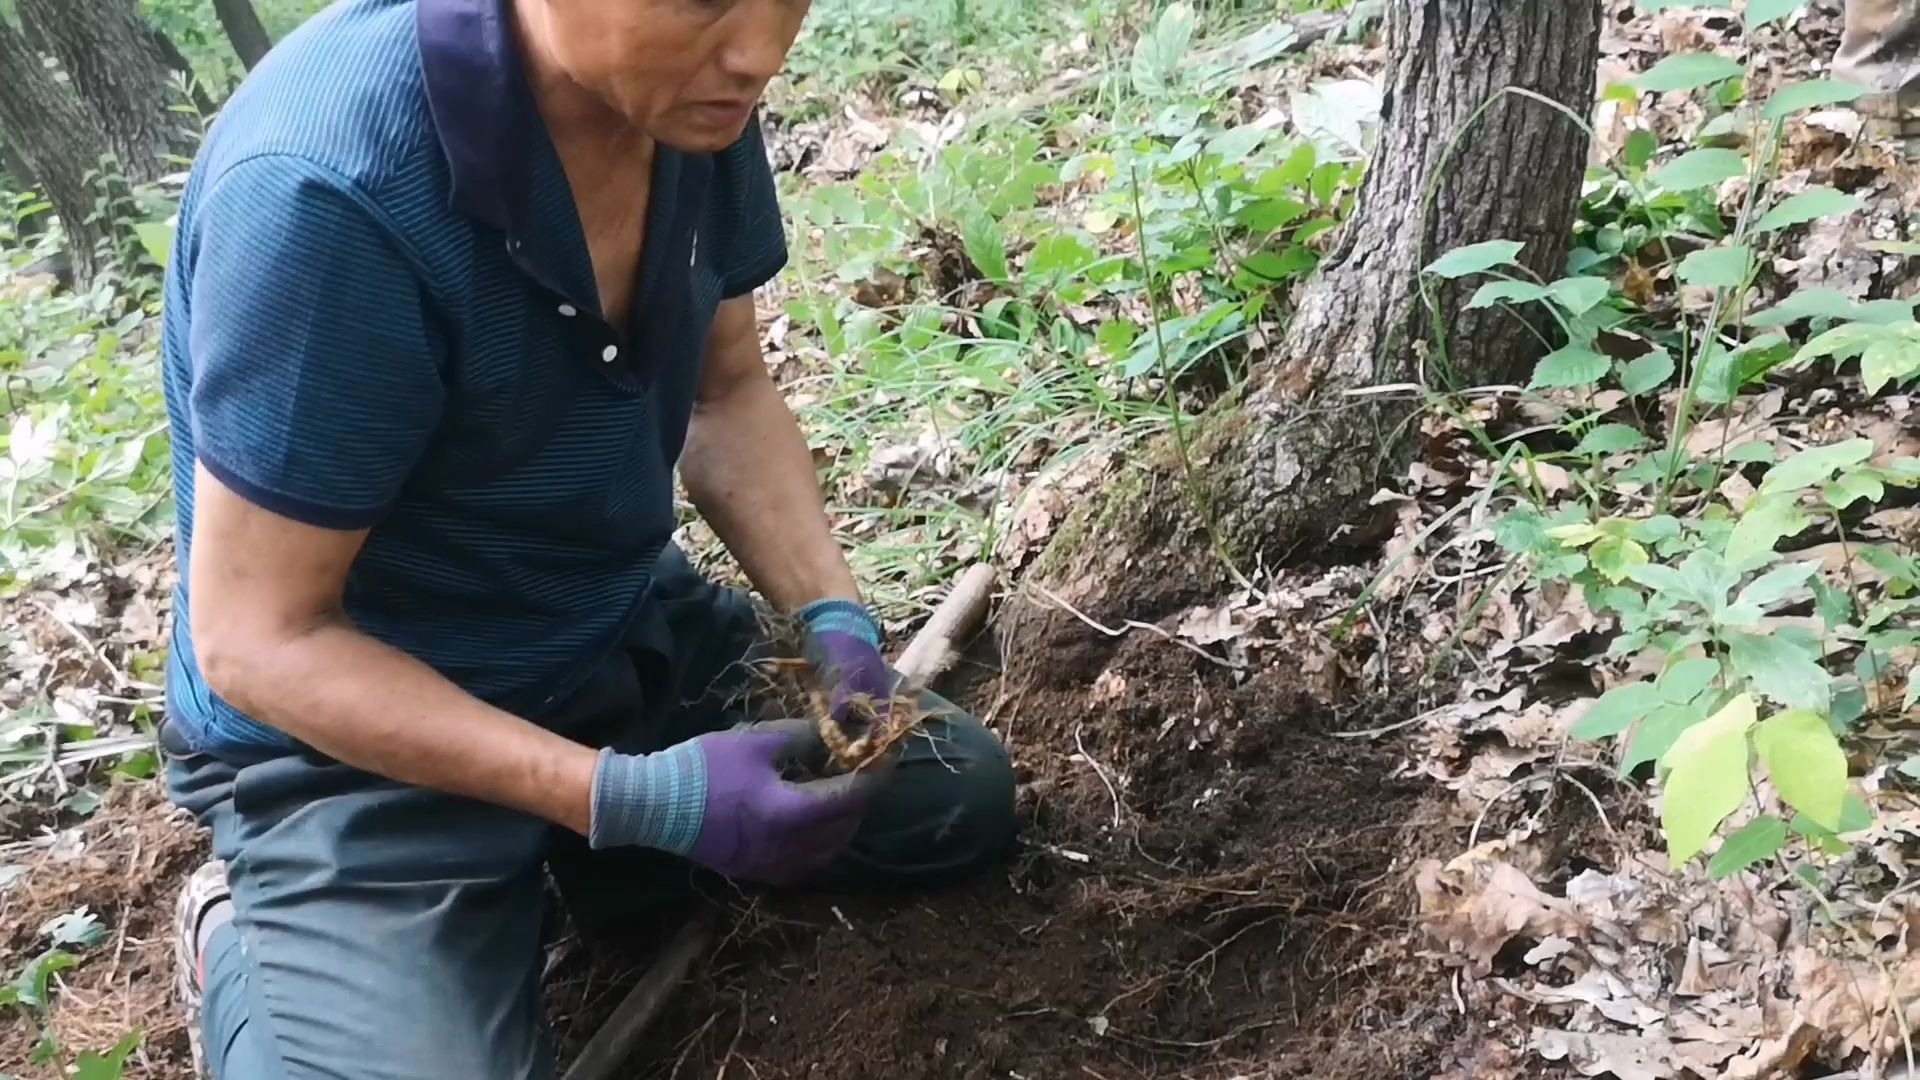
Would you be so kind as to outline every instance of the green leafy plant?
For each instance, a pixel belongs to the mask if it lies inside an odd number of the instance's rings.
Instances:
[[[1653,138],[1636,135],[1589,186],[1587,222],[1565,278],[1540,282],[1518,272],[1519,243],[1495,240],[1445,253],[1426,269],[1440,279],[1484,279],[1469,304],[1541,311],[1556,332],[1528,388],[1566,406],[1568,418],[1545,443],[1521,450],[1527,463],[1564,469],[1575,491],[1557,500],[1522,476],[1512,482],[1519,499],[1497,525],[1497,540],[1541,578],[1581,588],[1590,608],[1615,620],[1609,656],[1660,658],[1656,675],[1609,689],[1573,726],[1574,739],[1612,741],[1623,773],[1650,771],[1662,790],[1661,825],[1676,866],[1703,853],[1728,820],[1750,804],[1756,813],[1720,843],[1707,865],[1712,876],[1730,875],[1778,853],[1793,840],[1828,851],[1870,821],[1867,805],[1852,788],[1843,740],[1868,714],[1909,709],[1920,695],[1912,680],[1891,700],[1884,690],[1895,652],[1920,640],[1910,613],[1920,576],[1910,552],[1852,536],[1853,524],[1891,491],[1920,484],[1920,460],[1881,456],[1871,440],[1857,437],[1799,445],[1734,429],[1740,401],[1777,378],[1820,362],[1854,375],[1866,396],[1902,389],[1920,375],[1920,329],[1907,302],[1858,303],[1826,291],[1790,296],[1770,310],[1753,311],[1755,283],[1786,230],[1857,209],[1858,198],[1827,187],[1781,192],[1774,185],[1784,124],[1799,111],[1858,98],[1864,89],[1821,79],[1779,86],[1762,101],[1747,100],[1745,68],[1713,53],[1668,56],[1620,93],[1691,92],[1705,96],[1710,114],[1692,146],[1659,163]],[[1697,324],[1667,325],[1603,274],[1631,275],[1641,260],[1664,270],[1706,308]],[[1746,185],[1741,209],[1722,222],[1713,192],[1731,180]],[[1789,14],[1794,3],[1751,3],[1744,14],[1749,30]],[[1838,540],[1839,561],[1800,553],[1821,540]],[[1694,437],[1710,421],[1720,424],[1718,438]],[[1793,608],[1814,610],[1817,621],[1785,617]]]

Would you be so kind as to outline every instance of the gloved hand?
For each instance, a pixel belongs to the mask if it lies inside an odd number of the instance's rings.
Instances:
[[[825,865],[847,848],[878,783],[876,775],[865,772],[803,782],[786,781],[780,773],[784,763],[824,761],[824,749],[810,720],[795,718],[708,733],[655,754],[631,755],[602,750],[593,783],[589,844],[596,849],[628,845],[652,847],[679,854],[731,878],[786,885]]]
[[[895,678],[879,650],[882,638],[878,622],[865,607],[850,600],[818,600],[798,612],[809,631],[805,658],[824,673],[830,687],[830,703],[833,719],[845,729],[849,728],[849,703],[861,694],[869,699],[874,716],[884,716],[889,711]],[[864,722],[858,720],[849,734],[857,737]]]

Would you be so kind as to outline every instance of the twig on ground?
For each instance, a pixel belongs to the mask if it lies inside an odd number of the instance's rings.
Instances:
[[[120,669],[109,663],[91,640],[70,622],[55,612],[51,606],[35,598],[31,603],[51,621],[57,625],[79,645],[97,667],[111,678],[115,687],[123,690],[126,686],[126,675]]]
[[[1112,800],[1113,806],[1113,828],[1117,830],[1121,827],[1123,818],[1121,799],[1113,782],[1110,778],[1104,766],[1087,751],[1081,739],[1082,725],[1076,725],[1074,736],[1075,745],[1080,755],[1090,766],[1105,786]]]
[[[685,1041],[685,1045],[676,1060],[670,1075],[670,1080],[677,1080],[684,1065],[694,1049],[719,1017],[720,1013],[716,1011]]]
[[[1122,637],[1130,630],[1142,630],[1158,635],[1171,643],[1189,651],[1213,664],[1232,670],[1243,670],[1242,666],[1224,658],[1217,656],[1194,644],[1184,640],[1158,626],[1134,620],[1125,620],[1118,629],[1105,626],[1083,613],[1043,586],[1030,582],[1027,586],[1038,592],[1053,605],[1071,615],[1092,629],[1110,638]]]
[[[705,953],[715,934],[712,914],[703,911],[690,918],[668,942],[662,953],[615,1010],[608,1021],[589,1041],[565,1075],[565,1080],[610,1080],[624,1064],[635,1042],[672,995],[696,960]]]

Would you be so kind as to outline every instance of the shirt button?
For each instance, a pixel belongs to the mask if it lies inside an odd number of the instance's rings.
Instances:
[[[619,353],[618,347],[613,345],[607,345],[601,354],[603,362],[611,363],[618,359]]]
[[[563,316],[571,318],[577,315],[577,310],[572,304],[564,303],[558,307],[558,313]]]

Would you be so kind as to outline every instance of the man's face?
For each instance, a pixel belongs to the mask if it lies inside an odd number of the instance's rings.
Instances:
[[[539,39],[533,43],[561,73],[658,141],[685,152],[715,152],[736,141],[769,80],[780,70],[810,7],[810,0],[517,0],[529,9],[524,25]]]

